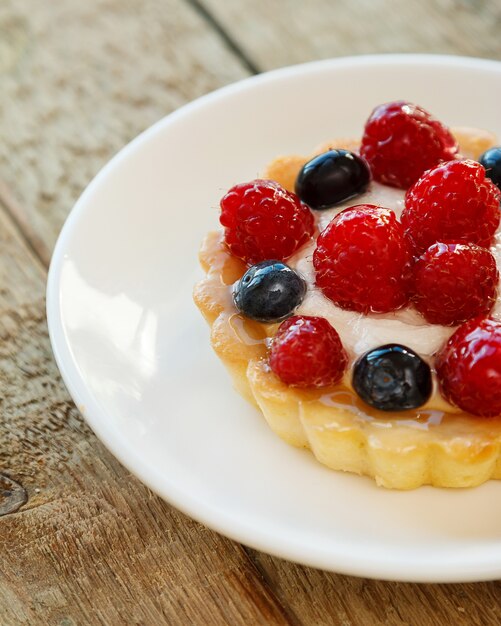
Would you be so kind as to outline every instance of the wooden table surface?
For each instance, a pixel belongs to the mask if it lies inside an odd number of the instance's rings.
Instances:
[[[363,624],[501,624],[501,582],[445,585],[426,585],[380,582],[326,573],[284,561],[241,546],[188,519],[147,490],[110,455],[83,422],[62,383],[50,351],[44,309],[44,290],[50,254],[64,219],[86,184],[118,149],[153,122],[188,101],[225,84],[271,68],[321,58],[373,52],[434,52],[501,58],[501,3],[497,0],[233,0],[56,0],[1,0],[0,11],[0,625],[158,624],[331,624],[347,626]]]

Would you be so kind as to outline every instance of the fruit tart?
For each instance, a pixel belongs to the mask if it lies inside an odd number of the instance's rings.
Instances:
[[[373,477],[378,485],[405,490],[427,484],[442,487],[470,487],[501,476],[501,304],[499,295],[501,150],[489,132],[465,128],[449,129],[424,109],[409,102],[392,102],[376,107],[367,121],[361,140],[337,140],[326,144],[309,156],[280,156],[267,167],[260,179],[235,185],[221,198],[221,230],[207,234],[199,255],[206,277],[195,287],[194,300],[211,326],[211,345],[231,373],[237,391],[260,409],[271,428],[289,444],[310,449],[319,461],[330,468]]]

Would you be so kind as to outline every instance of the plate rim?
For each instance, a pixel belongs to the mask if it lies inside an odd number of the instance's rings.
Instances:
[[[486,558],[480,562],[478,557],[437,567],[436,563],[413,564],[415,571],[410,575],[408,563],[390,559],[384,563],[366,554],[356,556],[339,541],[335,552],[331,549],[327,555],[318,550],[306,552],[289,539],[281,542],[267,532],[233,517],[218,507],[210,506],[175,486],[175,482],[148,464],[116,429],[108,426],[107,412],[90,393],[81,379],[64,328],[61,304],[61,271],[68,242],[85,213],[87,201],[116,166],[161,129],[175,123],[195,110],[230,94],[301,72],[309,74],[330,67],[336,68],[366,66],[414,66],[439,65],[464,69],[493,69],[501,73],[501,61],[473,57],[433,54],[377,54],[342,57],[292,65],[248,77],[215,90],[184,105],[159,120],[128,143],[103,166],[83,191],[68,215],[60,232],[53,252],[47,277],[46,308],[49,336],[56,363],[69,393],[86,422],[101,442],[131,473],[168,503],[209,528],[233,540],[277,557],[328,571],[383,580],[410,582],[471,582],[501,578],[501,542],[498,558]]]

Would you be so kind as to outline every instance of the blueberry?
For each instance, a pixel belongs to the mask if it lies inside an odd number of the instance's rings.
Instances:
[[[314,158],[304,165],[296,180],[295,190],[300,199],[312,209],[317,210],[327,209],[367,190],[371,179],[369,167],[365,160],[353,153],[346,150],[339,149],[329,151]]]
[[[358,359],[354,366],[353,379],[353,387],[360,397],[369,405],[383,411],[397,411],[416,408],[424,404],[430,397],[432,390],[432,380],[430,366],[410,349],[404,346],[396,344],[387,344],[370,351]]]
[[[258,263],[249,268],[240,280],[235,283],[233,290],[233,297],[236,308],[247,317],[262,322],[271,322],[280,321],[290,316],[303,300],[306,292],[306,283],[295,271],[281,261],[275,260],[269,260]]]
[[[493,147],[482,154],[479,160],[480,164],[484,166],[487,175],[492,181],[495,184],[501,189],[501,147]]]

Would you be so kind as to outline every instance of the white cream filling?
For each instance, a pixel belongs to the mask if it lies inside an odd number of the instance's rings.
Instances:
[[[411,348],[421,356],[428,359],[444,344],[456,328],[427,323],[425,319],[411,306],[391,313],[365,315],[339,308],[315,286],[315,274],[312,262],[315,241],[288,260],[288,264],[295,269],[307,281],[308,289],[306,297],[295,313],[302,315],[313,315],[326,318],[337,331],[346,349],[353,359],[369,350],[388,343],[397,343]],[[367,192],[329,210],[314,212],[319,230],[322,231],[341,210],[354,205],[368,203],[392,209],[399,219],[404,206],[405,191],[386,186],[373,182]],[[491,250],[495,257],[499,268],[501,268],[501,234],[498,229],[496,243]],[[501,299],[499,295],[492,315],[501,320]]]

